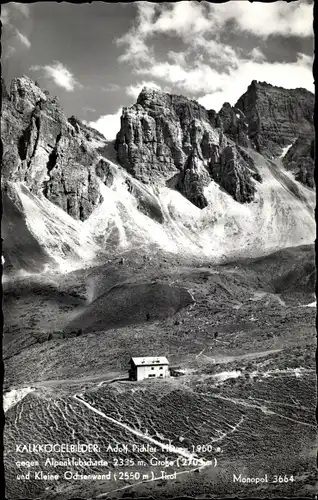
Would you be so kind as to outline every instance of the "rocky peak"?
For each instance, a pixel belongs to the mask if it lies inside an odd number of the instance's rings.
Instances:
[[[254,79],[247,90],[236,103],[234,108],[238,109],[244,114],[245,120],[248,126],[248,136],[253,147],[258,151],[267,156],[273,157],[278,156],[282,153],[282,148],[287,146],[293,143],[299,135],[299,130],[303,133],[312,132],[314,127],[313,123],[314,95],[307,90],[302,88],[292,89],[286,89],[274,86],[265,82],[258,82]]]
[[[10,95],[4,96],[2,106],[2,134],[4,147],[3,154],[3,174],[4,182],[22,182],[36,195],[44,196],[64,210],[74,218],[84,220],[102,200],[98,187],[98,182],[95,170],[99,160],[99,155],[91,141],[98,133],[89,135],[83,124],[79,126],[75,118],[67,120],[56,98],[50,96],[47,91],[42,91],[29,77],[15,78],[11,84]]]
[[[173,186],[199,208],[204,208],[207,204],[204,194],[204,188],[214,179],[238,201],[247,202],[252,199],[254,182],[251,178],[251,171],[246,161],[238,150],[231,158],[229,154],[223,155],[224,148],[237,149],[233,141],[242,136],[240,143],[245,145],[247,138],[243,137],[245,129],[243,114],[238,110],[239,118],[233,117],[233,111],[230,105],[225,105],[219,118],[213,110],[209,111],[195,101],[182,96],[168,94],[160,91],[143,88],[135,104],[122,110],[121,129],[117,136],[116,145],[118,160],[124,168],[136,178],[145,183],[159,183]],[[223,178],[225,174],[234,178],[229,182]],[[249,196],[245,197],[246,189],[246,182],[249,187]],[[231,167],[227,168],[227,161],[231,161]],[[214,166],[219,174],[213,171]],[[236,120],[238,124],[232,124]]]
[[[31,111],[39,102],[46,102],[47,100],[48,93],[43,92],[39,86],[32,80],[26,76],[21,77],[13,79],[11,83],[10,90],[10,100],[17,111],[23,113],[27,111]]]

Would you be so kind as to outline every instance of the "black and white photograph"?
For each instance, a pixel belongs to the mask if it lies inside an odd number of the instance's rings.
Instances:
[[[6,500],[120,500],[317,498],[316,348],[315,169],[314,1],[306,0],[264,2],[232,0],[223,3],[191,0],[176,2],[5,2],[1,8],[2,37],[1,120],[2,161],[1,172],[2,219],[1,224],[3,407],[3,460]]]

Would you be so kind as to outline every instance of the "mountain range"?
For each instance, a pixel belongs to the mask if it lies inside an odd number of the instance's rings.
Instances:
[[[151,252],[156,248],[175,254],[209,257],[215,261],[246,256],[257,256],[287,247],[313,243],[315,231],[314,211],[315,201],[314,174],[314,94],[303,88],[289,90],[254,80],[233,107],[226,102],[218,113],[184,97],[144,88],[134,105],[123,108],[120,128],[114,141],[107,141],[102,135],[73,116],[67,119],[56,98],[52,96],[27,77],[13,79],[8,92],[2,81],[3,203],[3,252],[8,273],[31,272],[59,268],[62,272],[95,264],[118,252],[140,247]]]

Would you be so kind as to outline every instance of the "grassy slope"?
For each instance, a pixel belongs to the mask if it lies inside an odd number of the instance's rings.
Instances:
[[[105,443],[116,441],[125,443],[146,442],[83,406],[72,397],[78,392],[95,408],[135,429],[171,440],[178,445],[203,444],[219,438],[218,467],[204,469],[200,474],[192,473],[182,474],[173,481],[158,481],[133,487],[128,490],[137,496],[152,494],[157,498],[168,498],[172,496],[214,494],[222,496],[229,494],[244,496],[292,496],[309,493],[314,478],[313,441],[315,377],[314,373],[315,309],[298,306],[314,301],[313,294],[304,289],[296,296],[288,290],[279,297],[273,293],[272,280],[300,266],[311,250],[300,247],[249,262],[238,262],[216,267],[202,261],[194,264],[169,256],[153,256],[152,261],[140,255],[126,255],[124,261],[109,262],[103,269],[87,270],[35,285],[20,281],[19,286],[6,286],[5,311],[7,326],[7,354],[13,356],[6,360],[6,388],[34,385],[36,390],[7,412],[7,485],[12,499],[24,496],[64,500],[76,496],[84,498],[124,487],[128,482],[87,482],[82,484],[59,481],[60,494],[53,483],[34,482],[26,484],[14,481],[16,455],[9,453],[13,442],[29,442],[86,440],[101,443],[100,457],[111,458],[105,451]],[[83,313],[90,301],[107,300],[107,290],[123,281],[137,284],[154,281],[188,289],[196,301],[178,312],[158,320],[104,330],[77,337],[38,342],[42,334],[68,325],[74,315]],[[97,386],[103,380],[126,376],[129,357],[138,354],[166,354],[172,365],[187,370],[186,376],[150,384],[146,381],[136,385],[125,381]],[[264,490],[233,484],[231,473],[260,474],[274,471],[297,475],[297,482],[288,485],[268,487]],[[215,375],[240,371],[240,376],[223,381]],[[149,454],[140,454],[146,465],[140,468],[141,472],[149,471]],[[111,494],[110,498],[123,495],[127,490]],[[295,368],[306,368],[299,377]],[[22,330],[20,317],[23,313],[25,321]],[[17,290],[20,298],[13,297]]]

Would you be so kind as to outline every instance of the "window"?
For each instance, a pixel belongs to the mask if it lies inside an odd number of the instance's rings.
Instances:
[[[154,370],[154,367],[151,367],[152,370]]]
[[[158,368],[161,370],[163,370],[163,367],[161,366]]]
[[[157,375],[153,374],[149,374],[148,377],[148,378],[150,377],[154,377]]]
[[[163,377],[163,374],[161,372],[160,377]]]

